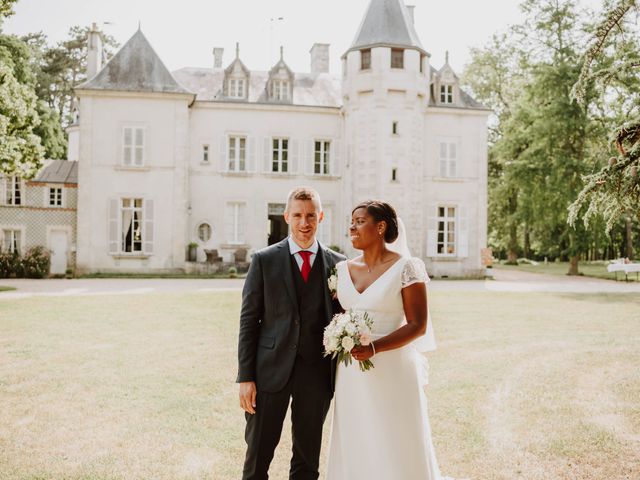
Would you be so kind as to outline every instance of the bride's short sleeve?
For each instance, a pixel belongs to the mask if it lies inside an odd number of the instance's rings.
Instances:
[[[402,289],[416,283],[428,283],[430,279],[426,271],[425,263],[420,258],[412,257],[407,260],[403,268],[401,279]]]

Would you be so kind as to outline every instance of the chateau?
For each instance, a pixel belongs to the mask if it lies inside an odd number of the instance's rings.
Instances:
[[[81,272],[112,271],[164,272],[185,270],[187,245],[198,243],[198,260],[205,259],[204,250],[215,250],[226,262],[239,251],[253,252],[287,236],[287,227],[283,218],[285,196],[294,186],[309,185],[320,192],[326,217],[319,230],[319,240],[353,254],[347,234],[351,209],[359,201],[373,197],[391,202],[404,220],[412,253],[424,259],[432,275],[474,275],[481,272],[481,249],[486,247],[487,215],[487,118],[490,112],[460,88],[458,78],[447,62],[438,69],[433,67],[413,25],[413,8],[398,0],[372,0],[350,47],[342,56],[342,71],[338,76],[329,71],[329,44],[314,44],[310,51],[310,73],[292,72],[283,54],[268,72],[254,71],[243,63],[239,47],[225,63],[223,50],[215,47],[211,68],[184,68],[170,73],[139,29],[104,67],[100,33],[94,28],[89,37],[89,80],[75,90],[78,98],[77,122],[69,130],[69,159],[78,161],[76,267]]]

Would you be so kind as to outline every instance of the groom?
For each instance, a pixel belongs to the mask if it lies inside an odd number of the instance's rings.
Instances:
[[[315,237],[318,225],[324,219],[319,195],[314,189],[301,187],[289,192],[284,217],[290,228],[290,236],[281,242],[256,252],[253,256],[243,291],[238,347],[239,369],[238,377],[240,404],[245,411],[246,423],[245,437],[247,449],[243,473],[243,480],[268,479],[268,470],[281,435],[284,419],[291,399],[293,451],[289,479],[294,480],[316,480],[319,475],[319,459],[323,425],[333,393],[334,363],[323,355],[323,331],[333,315],[334,307],[328,287],[327,280],[335,264],[346,258],[319,244]]]

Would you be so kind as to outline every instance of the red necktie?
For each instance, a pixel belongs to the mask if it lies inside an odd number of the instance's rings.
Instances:
[[[301,268],[301,273],[304,280],[306,283],[308,280],[309,274],[311,270],[310,258],[313,252],[302,250],[298,252],[301,257],[303,261]]]

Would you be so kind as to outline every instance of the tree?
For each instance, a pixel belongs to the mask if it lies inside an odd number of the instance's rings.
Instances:
[[[634,14],[638,14],[638,0],[619,0],[607,4],[607,8],[595,32],[584,57],[581,73],[572,91],[573,96],[582,106],[588,103],[588,92],[593,89],[604,99],[613,97],[611,113],[620,122],[610,131],[609,142],[615,146],[615,153],[607,160],[601,161],[599,171],[584,177],[585,184],[570,208],[569,223],[575,225],[578,218],[582,216],[584,224],[588,225],[593,218],[602,215],[606,221],[606,228],[609,232],[618,219],[628,214],[626,231],[631,232],[629,212],[637,212],[640,201],[640,178],[638,171],[640,160],[640,52],[637,26],[628,19]],[[626,243],[631,244],[630,233]],[[626,251],[632,251],[632,246]]]
[[[569,258],[571,266],[569,273],[576,275],[579,255],[586,249],[590,235],[583,226],[574,229],[567,225],[567,209],[581,187],[580,178],[586,171],[592,148],[589,139],[595,127],[585,107],[571,102],[570,92],[579,75],[579,49],[581,34],[575,2],[571,0],[525,0],[521,6],[526,16],[525,23],[513,27],[505,38],[498,37],[481,54],[474,52],[472,66],[465,72],[474,92],[497,111],[498,123],[490,150],[490,217],[493,239],[498,237],[506,248],[509,261],[515,262],[519,251],[531,256],[534,251],[547,256]]]
[[[28,64],[28,48],[13,36],[4,35],[0,34],[0,172],[11,175],[16,174],[27,179],[34,175],[40,167],[44,155],[44,151],[39,138],[34,132],[40,123],[37,108],[37,98],[33,86],[33,76]],[[0,4],[0,25],[3,18],[11,14],[11,5],[16,2],[2,0]]]
[[[46,37],[42,32],[30,34],[22,38],[41,54],[35,59],[38,89],[37,94],[49,107],[57,112],[61,120],[62,125],[67,126],[72,122],[71,113],[75,87],[86,80],[87,52],[87,44],[89,27],[72,26],[69,31],[68,38],[54,46],[48,46]],[[116,40],[111,36],[103,34],[103,62],[111,58],[119,46]]]

